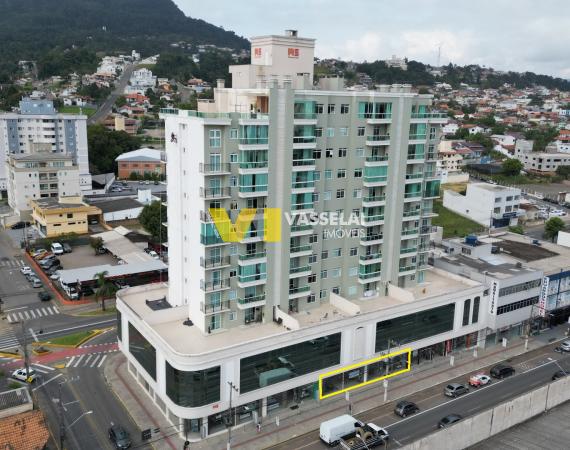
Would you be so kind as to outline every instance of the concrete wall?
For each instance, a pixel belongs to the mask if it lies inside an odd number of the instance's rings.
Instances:
[[[566,377],[504,403],[471,417],[465,419],[451,427],[431,434],[419,440],[402,447],[402,450],[457,450],[469,447],[507,429],[523,422],[560,404],[570,400],[570,378]]]

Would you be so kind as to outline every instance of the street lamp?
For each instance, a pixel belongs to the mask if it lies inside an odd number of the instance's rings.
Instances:
[[[83,413],[69,425],[66,428],[66,430],[68,430],[76,423],[82,418],[87,415],[94,413],[92,412],[94,411],[90,410]]]
[[[233,382],[229,381],[228,380],[228,384],[230,388],[229,402],[228,419],[229,417],[228,426],[228,433],[227,450],[231,450],[231,438],[232,420],[233,422],[232,413],[232,397],[233,391],[238,392],[239,392],[239,389],[235,386]]]

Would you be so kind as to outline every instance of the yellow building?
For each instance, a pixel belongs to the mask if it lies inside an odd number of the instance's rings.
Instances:
[[[102,213],[99,208],[85,204],[79,196],[74,197],[44,198],[30,201],[32,208],[32,218],[34,223],[41,234],[46,237],[53,237],[71,233],[80,234],[84,234],[88,233],[88,226],[89,216],[100,216]]]

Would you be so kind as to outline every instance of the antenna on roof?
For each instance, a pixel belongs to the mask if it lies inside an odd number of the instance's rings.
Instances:
[[[441,51],[442,45],[441,41],[438,45],[437,63],[437,66],[438,68],[441,67],[440,60],[441,62]]]

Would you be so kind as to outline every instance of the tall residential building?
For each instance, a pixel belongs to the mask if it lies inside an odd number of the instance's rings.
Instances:
[[[0,113],[0,192],[8,190],[7,175],[7,161],[11,155],[43,153],[45,152],[72,156],[73,164],[78,167],[81,190],[91,190],[91,176],[89,172],[87,134],[87,116],[81,115],[58,113],[51,100],[40,98],[28,97],[22,99],[18,112]]]
[[[294,402],[314,400],[318,375],[405,346],[413,347],[416,356],[448,352],[451,348],[478,345],[484,327],[484,286],[427,266],[433,201],[440,194],[436,173],[437,145],[446,116],[430,111],[431,96],[414,93],[409,85],[380,86],[377,91],[346,91],[342,79],[326,78],[313,87],[314,40],[299,37],[294,30],[284,35],[252,38],[251,65],[231,66],[232,88],[225,88],[219,80],[213,101],[199,103],[198,111],[163,110],[167,145],[169,284],[144,286],[119,291],[117,300],[120,348],[128,358],[130,371],[175,425],[185,426],[194,438],[220,429],[232,392],[237,421],[253,420]],[[227,242],[219,233],[229,224],[215,224],[210,210],[223,210],[233,223],[246,207],[256,215],[239,242]],[[343,383],[370,380],[382,367],[368,364],[342,381],[343,374],[325,382],[331,392]],[[313,213],[329,217],[332,223],[309,223]],[[275,242],[263,240],[270,235]]]

